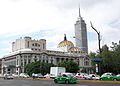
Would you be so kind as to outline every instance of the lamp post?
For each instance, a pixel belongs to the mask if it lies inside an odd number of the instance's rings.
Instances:
[[[93,59],[94,62],[96,62],[96,73],[100,73],[100,64],[99,64],[102,60],[103,59],[96,57],[98,58]],[[101,40],[100,36],[100,32],[99,32],[93,27],[92,22],[90,22],[92,29],[95,30],[96,34],[97,32],[98,37],[98,41],[99,53],[101,54],[100,42]]]
[[[101,39],[100,36],[100,32],[99,32],[93,27],[92,22],[90,22],[92,29],[94,29],[98,36],[98,43],[99,49],[99,53],[101,53],[100,43]]]

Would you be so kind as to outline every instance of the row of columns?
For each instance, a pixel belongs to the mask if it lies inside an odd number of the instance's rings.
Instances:
[[[16,61],[15,59],[16,63],[16,66],[15,64],[16,68],[16,73],[19,74],[25,71],[25,65],[29,64],[27,63],[35,62],[35,58],[37,62],[38,61],[44,62],[42,61],[50,63],[52,62],[54,65],[57,65],[58,62],[72,60],[78,63],[79,67],[84,67],[84,58],[80,57],[68,57],[70,56],[66,57],[62,57],[55,55],[57,56],[49,56],[45,54],[41,54],[37,55],[33,54],[18,54],[20,55],[16,55]]]

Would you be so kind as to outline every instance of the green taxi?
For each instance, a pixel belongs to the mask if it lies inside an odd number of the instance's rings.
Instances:
[[[115,81],[120,81],[120,75],[116,75],[112,73],[104,73],[100,78],[100,80],[104,80]]]
[[[73,77],[72,73],[65,73],[61,74],[61,75],[56,77],[55,79],[54,77],[54,82],[57,83],[63,83],[67,84],[72,83],[70,84],[75,83],[73,84],[77,83],[77,79]]]

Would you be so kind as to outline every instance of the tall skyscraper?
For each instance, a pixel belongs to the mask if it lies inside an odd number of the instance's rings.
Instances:
[[[80,47],[79,48],[87,53],[88,53],[88,49],[87,36],[87,31],[86,24],[82,17],[81,18],[80,9],[79,7],[79,15],[78,19],[75,24],[75,37],[76,47]]]

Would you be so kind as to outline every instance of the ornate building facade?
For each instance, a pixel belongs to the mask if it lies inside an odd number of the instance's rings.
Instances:
[[[46,41],[45,39],[37,40],[32,40],[31,37],[24,37],[22,40],[21,39],[21,38],[16,40],[16,42],[14,42],[14,46],[12,42],[12,48],[14,51],[8,55],[4,56],[2,59],[2,74],[7,73],[15,73],[19,74],[23,72],[25,72],[25,66],[30,63],[33,62],[39,61],[49,63],[54,63],[52,64],[57,65],[57,63],[64,60],[65,61],[72,60],[76,62],[79,66],[79,67],[83,68],[87,68],[87,69],[91,67],[91,61],[89,57],[88,57],[86,53],[82,52],[77,47],[73,47],[72,42],[68,41],[64,39],[64,41],[60,42],[58,46],[61,47],[66,46],[64,47],[68,46],[70,47],[67,52],[58,51],[46,50]],[[18,42],[19,41],[20,43],[20,39],[21,40],[22,44],[23,45],[25,46],[23,47],[25,48],[22,48],[20,46]],[[69,44],[64,44],[64,43],[68,43]],[[22,42],[23,41],[24,39],[24,42]]]
[[[87,45],[87,38],[86,25],[84,21],[81,17],[79,11],[79,18],[77,22],[76,20],[75,28],[76,46],[74,46],[74,45],[71,41],[67,40],[67,38],[65,34],[64,36],[64,40],[59,43],[57,47],[61,49],[61,51],[49,50],[47,50],[46,45],[46,41],[45,39],[35,40],[34,38],[34,41],[31,37],[27,37],[16,39],[15,42],[12,43],[12,52],[9,54],[3,57],[1,61],[2,66],[1,68],[1,72],[2,74],[9,73],[14,73],[19,74],[25,72],[25,66],[30,63],[38,61],[49,63],[52,63],[57,66],[58,62],[71,60],[75,62],[79,65],[81,71],[82,70],[84,69],[87,72],[89,72],[91,67],[91,59],[88,57],[87,52],[88,52]],[[77,39],[81,40],[81,42],[77,40]],[[80,12],[80,9],[79,10]]]

